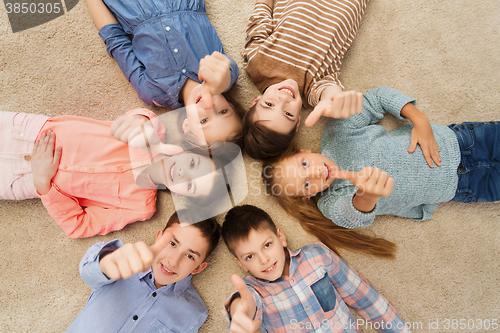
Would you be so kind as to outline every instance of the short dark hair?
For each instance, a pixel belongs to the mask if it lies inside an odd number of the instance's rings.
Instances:
[[[291,132],[287,134],[281,134],[264,126],[260,121],[253,121],[253,116],[256,111],[256,103],[248,111],[243,122],[243,147],[245,152],[252,158],[260,160],[270,160],[278,157],[291,146],[295,144],[294,138],[297,129],[293,128]]]
[[[277,228],[269,215],[263,210],[257,207],[250,205],[242,205],[231,208],[226,215],[221,231],[222,237],[230,252],[236,256],[234,249],[237,242],[248,239],[251,230],[268,229],[272,231],[277,235]]]
[[[204,260],[205,261],[215,249],[217,246],[220,238],[221,232],[221,227],[213,217],[206,219],[193,223],[189,221],[181,221],[188,223],[199,230],[204,238],[207,240],[209,246],[208,247]],[[184,216],[192,216],[180,210],[179,213],[177,211],[172,214],[167,223],[163,231],[170,227],[175,223],[180,224],[179,215]]]

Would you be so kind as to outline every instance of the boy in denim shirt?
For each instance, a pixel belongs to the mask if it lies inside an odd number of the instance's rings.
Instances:
[[[80,273],[83,280],[93,289],[85,307],[68,329],[67,332],[184,332],[197,332],[207,317],[208,313],[206,306],[191,283],[191,276],[200,272],[207,266],[206,259],[217,245],[220,235],[220,227],[213,218],[193,224],[181,223],[175,212],[169,220],[165,229],[157,233],[155,242],[151,247],[142,242],[123,245],[120,240],[98,243],[89,248],[80,264]]]
[[[291,331],[310,332],[361,332],[358,323],[349,311],[347,305],[351,306],[365,319],[371,322],[374,328],[382,332],[410,332],[390,303],[360,275],[337,255],[321,243],[313,243],[293,252],[286,248],[287,242],[284,233],[275,226],[269,215],[257,207],[246,205],[233,208],[228,213],[222,227],[222,236],[229,249],[242,268],[253,275],[242,280],[239,276],[233,275],[232,280],[237,290],[224,304],[230,321],[230,332],[256,332],[259,328],[265,332],[287,332]]]

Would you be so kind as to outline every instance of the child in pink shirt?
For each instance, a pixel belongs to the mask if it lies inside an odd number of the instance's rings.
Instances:
[[[217,197],[214,193],[215,184],[220,184],[218,173],[213,172],[214,166],[211,157],[183,151],[181,147],[161,144],[165,129],[153,112],[145,109],[133,109],[113,123],[74,116],[60,116],[52,118],[41,115],[20,113],[0,112],[0,171],[0,198],[14,200],[40,198],[50,214],[67,235],[73,238],[88,237],[121,229],[129,223],[150,219],[156,209],[156,189],[163,184],[172,191],[187,198],[197,198],[197,204],[203,205]],[[146,124],[157,135],[149,136],[148,151],[129,147],[127,135],[139,125],[144,129]],[[133,140],[131,146],[140,147],[138,140]]]

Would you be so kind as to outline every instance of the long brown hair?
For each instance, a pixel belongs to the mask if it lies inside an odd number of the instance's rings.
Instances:
[[[315,236],[332,250],[340,256],[339,249],[346,249],[355,252],[387,258],[394,258],[397,246],[395,244],[383,238],[378,237],[370,230],[365,229],[359,230],[353,230],[338,226],[324,216],[317,206],[317,202],[318,196],[307,199],[300,197],[292,197],[285,194],[283,190],[275,191],[279,181],[275,174],[277,164],[289,157],[299,152],[296,148],[290,149],[277,159],[273,161],[268,161],[263,164],[262,175],[267,193],[276,197],[281,207],[289,214],[297,219],[305,231]]]

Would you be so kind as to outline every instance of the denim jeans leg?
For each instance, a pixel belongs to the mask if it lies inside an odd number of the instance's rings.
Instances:
[[[500,122],[469,122],[460,124],[453,124],[449,126],[457,136],[461,152],[461,162],[458,169],[459,180],[456,194],[452,201],[469,202],[488,202],[500,200]]]

